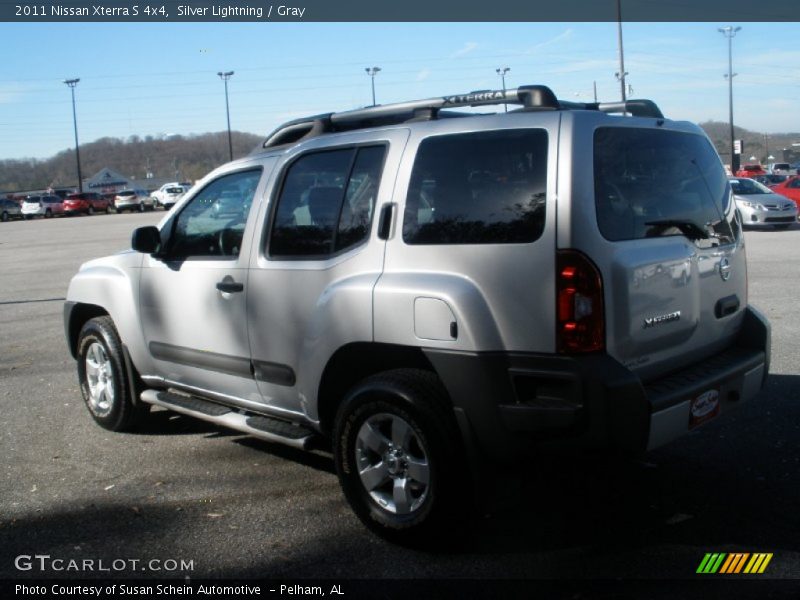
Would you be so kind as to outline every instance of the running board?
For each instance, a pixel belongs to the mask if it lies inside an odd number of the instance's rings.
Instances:
[[[253,413],[239,412],[235,409],[199,398],[160,390],[148,389],[141,393],[141,400],[146,403],[157,406],[185,415],[238,431],[269,442],[279,443],[303,450],[306,450],[315,434],[313,430],[300,425]]]

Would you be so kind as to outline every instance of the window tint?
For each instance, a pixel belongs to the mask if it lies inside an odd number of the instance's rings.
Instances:
[[[403,240],[409,244],[486,244],[531,242],[541,237],[545,220],[547,157],[547,133],[541,130],[505,130],[499,131],[430,137],[420,144],[412,174],[403,223]]]
[[[220,257],[233,258],[238,256],[248,215],[261,174],[261,169],[230,174],[219,178],[206,185],[184,208],[175,220],[169,243],[168,256],[172,259],[178,260],[193,257]]]
[[[734,234],[731,223],[736,211],[729,210],[730,190],[723,168],[712,146],[702,136],[668,131],[615,127],[597,129],[594,139],[594,181],[598,226],[604,237],[612,241],[618,241],[670,235],[685,235],[702,247],[732,242]]]
[[[385,151],[383,145],[321,152],[305,155],[294,162],[287,171],[280,194],[274,220],[269,249],[271,256],[312,256],[321,257],[355,246],[368,238]]]

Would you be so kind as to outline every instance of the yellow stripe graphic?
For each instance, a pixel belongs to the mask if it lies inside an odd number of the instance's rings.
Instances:
[[[751,570],[751,573],[757,573],[763,561],[766,556],[765,554],[758,554],[758,559]]]
[[[764,573],[766,569],[767,566],[771,560],[773,556],[773,553],[768,553],[758,572],[759,573]]]
[[[744,571],[744,573],[751,573],[754,565],[758,559],[759,555],[760,554],[753,554],[752,557]]]

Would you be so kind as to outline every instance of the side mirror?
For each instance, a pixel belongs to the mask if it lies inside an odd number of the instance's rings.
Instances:
[[[132,249],[138,252],[148,254],[155,254],[160,250],[161,242],[160,232],[158,228],[154,226],[146,226],[135,229],[132,235],[132,239],[131,243]]]

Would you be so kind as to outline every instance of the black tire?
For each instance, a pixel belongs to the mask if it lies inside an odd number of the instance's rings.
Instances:
[[[5,222],[7,222],[9,218],[8,215],[7,211],[3,211],[1,215],[0,213],[0,221]]]
[[[145,207],[144,203],[140,202],[138,206],[138,209],[140,213],[143,213],[145,211]]]
[[[351,390],[339,408],[334,425],[333,445],[337,472],[345,495],[355,513],[368,528],[392,542],[410,546],[431,546],[443,540],[443,531],[456,520],[466,515],[472,504],[473,488],[460,437],[447,393],[436,375],[428,371],[413,369],[399,369],[378,374],[362,381]],[[386,436],[394,434],[387,429],[399,421],[409,426],[414,437],[404,458],[397,459],[395,441]],[[384,453],[365,446],[360,432],[366,431],[367,421],[374,431],[380,430],[384,434],[380,439],[389,445]],[[384,473],[382,482],[368,490],[358,471],[373,463]],[[410,462],[425,463],[426,484],[416,482],[409,469]],[[393,490],[399,485],[408,489],[403,501],[412,500],[404,509],[394,497],[388,500],[389,489]]]
[[[87,211],[87,214],[90,216],[94,215],[95,211],[94,206],[90,205]]]
[[[77,367],[81,392],[87,407],[94,420],[103,428],[113,431],[126,431],[134,428],[149,411],[150,405],[139,402],[134,404],[130,388],[138,395],[144,387],[137,373],[128,373],[120,339],[112,320],[108,315],[91,319],[85,323],[79,335],[77,351],[78,359]],[[89,373],[89,361],[98,364],[94,359],[96,351],[103,356],[105,369],[102,383]],[[97,402],[98,394],[92,392],[102,386],[111,392],[104,395],[104,403]],[[131,376],[135,385],[130,386]],[[105,372],[111,373],[109,378]]]
[[[105,212],[106,214],[110,214],[111,210],[111,208],[110,204],[106,204],[105,208]]]
[[[47,209],[45,213],[44,218],[50,218],[54,215],[52,215],[52,211],[49,209]]]

